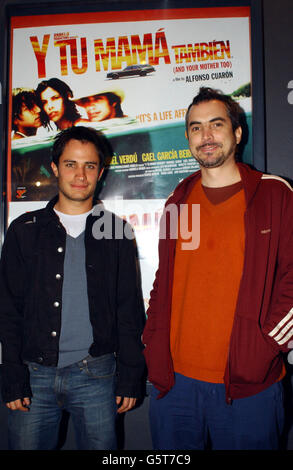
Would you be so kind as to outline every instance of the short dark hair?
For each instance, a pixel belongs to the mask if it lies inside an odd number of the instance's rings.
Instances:
[[[38,103],[41,109],[40,120],[41,118],[42,125],[46,127],[49,126],[50,121],[48,115],[44,112],[42,101],[40,96],[43,91],[50,87],[59,93],[63,100],[64,104],[64,118],[73,123],[77,121],[81,116],[76,107],[75,102],[69,99],[73,97],[73,93],[70,87],[63,81],[57,78],[50,78],[39,83],[36,90],[36,94],[38,99]]]
[[[240,118],[242,111],[238,103],[235,101],[228,95],[223,94],[220,90],[216,90],[208,87],[201,87],[198,94],[194,98],[192,102],[189,106],[186,113],[185,117],[185,121],[186,131],[188,135],[188,123],[189,113],[192,106],[197,105],[203,102],[209,102],[207,101],[217,100],[223,102],[226,108],[229,117],[231,121],[233,131],[234,131],[241,126],[240,122]]]
[[[115,117],[123,117],[124,115],[124,114],[121,107],[121,99],[116,93],[110,92],[106,92],[101,94],[101,96],[105,96],[108,101],[109,105],[115,105]]]
[[[101,170],[105,165],[107,160],[110,156],[110,148],[105,136],[99,131],[95,129],[90,127],[80,126],[72,127],[63,130],[55,136],[52,151],[52,162],[58,167],[60,157],[63,152],[65,147],[70,140],[77,140],[83,143],[91,142],[95,146],[97,153],[99,157],[99,165]]]
[[[20,118],[24,104],[30,111],[38,104],[36,95],[34,89],[17,88],[12,90],[12,130],[16,131],[18,126],[14,124],[14,120]]]

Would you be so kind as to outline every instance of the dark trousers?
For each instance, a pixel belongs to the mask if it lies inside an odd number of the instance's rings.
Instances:
[[[111,450],[116,449],[116,433],[115,429],[117,408],[115,398],[115,381],[116,361],[113,353],[94,358],[89,356],[83,360],[64,368],[47,367],[29,362],[30,380],[33,395],[29,412],[9,410],[8,420],[9,440],[9,446],[11,450],[55,450],[58,439],[59,426],[63,410],[67,410],[71,415],[74,425],[77,448],[83,450]]]
[[[179,374],[175,374],[176,381],[174,386],[164,398],[157,399],[158,391],[153,387],[150,400],[150,423],[154,450],[169,449],[185,450],[190,449],[206,449],[208,442],[212,449],[223,450],[270,449],[278,449],[280,436],[282,432],[284,419],[283,400],[283,387],[280,381],[261,392],[248,398],[236,399],[229,406],[225,400],[225,384],[214,384],[189,378]]]

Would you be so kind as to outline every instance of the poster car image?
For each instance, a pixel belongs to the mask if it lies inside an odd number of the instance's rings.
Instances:
[[[144,76],[155,71],[155,68],[147,64],[143,64],[139,65],[134,65],[125,67],[122,71],[111,72],[107,74],[107,78],[117,79],[123,77],[128,77],[136,75],[143,76]]]

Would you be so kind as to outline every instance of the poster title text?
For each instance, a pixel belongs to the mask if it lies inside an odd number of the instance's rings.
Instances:
[[[172,56],[176,65],[185,64],[195,62],[224,60],[231,58],[230,40],[219,40],[182,44],[169,45],[164,29],[160,29],[156,32],[142,35],[134,34],[129,36],[109,37],[104,40],[100,38],[93,40],[95,71],[119,70],[124,66],[128,66],[147,63],[156,67],[161,62],[170,65]],[[30,36],[30,40],[36,60],[37,71],[39,79],[46,77],[46,59],[49,46],[52,42],[59,54],[60,71],[61,75],[68,75],[70,71],[76,74],[83,74],[87,72],[89,67],[88,42],[86,37],[71,36],[67,33],[53,35],[45,33],[42,37]]]

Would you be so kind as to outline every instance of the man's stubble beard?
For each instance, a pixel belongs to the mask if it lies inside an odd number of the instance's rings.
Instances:
[[[206,168],[216,168],[222,166],[229,158],[232,154],[235,155],[236,145],[236,144],[232,145],[231,145],[230,149],[225,153],[223,152],[219,155],[213,160],[203,159],[197,154],[195,152],[194,157],[201,167]],[[201,146],[196,148],[196,152],[198,152],[199,154],[200,149],[205,146]],[[222,148],[222,144],[216,144],[219,145],[217,146]],[[209,157],[209,154],[206,154],[206,157]]]

